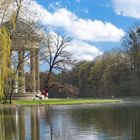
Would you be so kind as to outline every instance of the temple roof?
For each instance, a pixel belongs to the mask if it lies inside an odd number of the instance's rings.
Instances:
[[[12,24],[10,23],[12,22],[5,22],[5,24],[4,24],[10,33],[11,35],[12,45],[12,49],[15,50],[19,49],[23,47],[27,49],[35,48],[39,48],[39,45],[42,39],[41,31],[34,23],[30,23],[22,20],[18,20],[14,29],[13,28]]]

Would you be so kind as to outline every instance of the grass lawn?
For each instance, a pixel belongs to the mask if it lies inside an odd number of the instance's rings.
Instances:
[[[101,99],[51,99],[47,100],[14,100],[13,99],[12,104],[17,105],[41,105],[39,104],[48,105],[67,105],[82,104],[95,104],[99,103],[97,104],[108,103],[116,103],[121,102],[121,100]]]

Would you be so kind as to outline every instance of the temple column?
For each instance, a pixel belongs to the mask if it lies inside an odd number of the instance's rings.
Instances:
[[[18,83],[15,79],[14,81],[14,89],[13,93],[18,93]]]
[[[40,80],[39,67],[39,50],[38,48],[35,52],[35,58],[36,64],[35,62],[36,66],[35,78],[36,82],[36,92],[39,93],[40,91]]]
[[[19,52],[18,50],[18,62],[19,66],[18,73],[18,93],[25,93],[25,81],[24,68],[24,55],[25,51],[24,50],[20,50]]]
[[[33,48],[30,52],[30,61],[31,65],[30,63],[31,67],[30,65],[31,80],[31,92],[35,93],[36,91],[36,80],[35,73],[36,69],[35,62],[36,64],[35,59],[35,51]]]

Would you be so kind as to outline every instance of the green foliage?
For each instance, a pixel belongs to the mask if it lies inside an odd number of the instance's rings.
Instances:
[[[140,93],[140,27],[138,26],[134,28],[130,30],[130,31],[126,37],[123,42],[125,51],[129,60],[128,59],[130,72],[131,83],[131,87],[133,91],[134,96],[135,95],[139,95]]]
[[[36,100],[15,100],[11,103],[13,104],[20,105],[37,105],[41,104],[54,105],[61,105],[66,104],[64,105],[77,104],[94,104],[109,103],[117,103],[122,101],[120,100],[89,100],[73,99],[53,99],[49,100],[41,100],[43,101],[38,100],[34,101]]]
[[[65,75],[65,82],[69,82],[71,81],[71,84],[78,85],[79,90],[80,92],[79,97],[92,97],[97,98],[101,97],[108,98],[123,96],[130,96],[132,93],[131,81],[130,76],[130,71],[129,66],[128,59],[125,53],[120,51],[112,51],[112,52],[105,54],[98,58],[93,62],[83,62],[79,63],[77,70],[77,72],[72,70],[70,75],[71,75],[70,79],[74,78],[78,78],[77,84],[73,83],[72,81],[76,81],[76,79],[70,80],[69,81],[69,76]],[[79,75],[76,77],[77,76],[71,77],[75,74]],[[72,73],[73,71],[74,73],[74,74]]]
[[[0,97],[3,97],[4,95],[4,90],[6,87],[6,83],[10,73],[10,38],[8,33],[7,32],[6,28],[0,28]]]

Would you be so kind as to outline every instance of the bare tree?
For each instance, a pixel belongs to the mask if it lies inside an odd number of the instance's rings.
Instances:
[[[60,71],[65,71],[69,68],[73,66],[74,66],[75,62],[76,61],[72,59],[72,52],[71,54],[68,50],[67,52],[67,47],[70,46],[71,38],[64,36],[62,37],[58,34],[50,33],[46,35],[43,40],[43,43],[40,55],[42,60],[48,64],[46,67],[48,68],[48,77],[47,81],[46,86],[51,86],[53,85],[49,85],[51,79],[51,75],[53,72]]]

